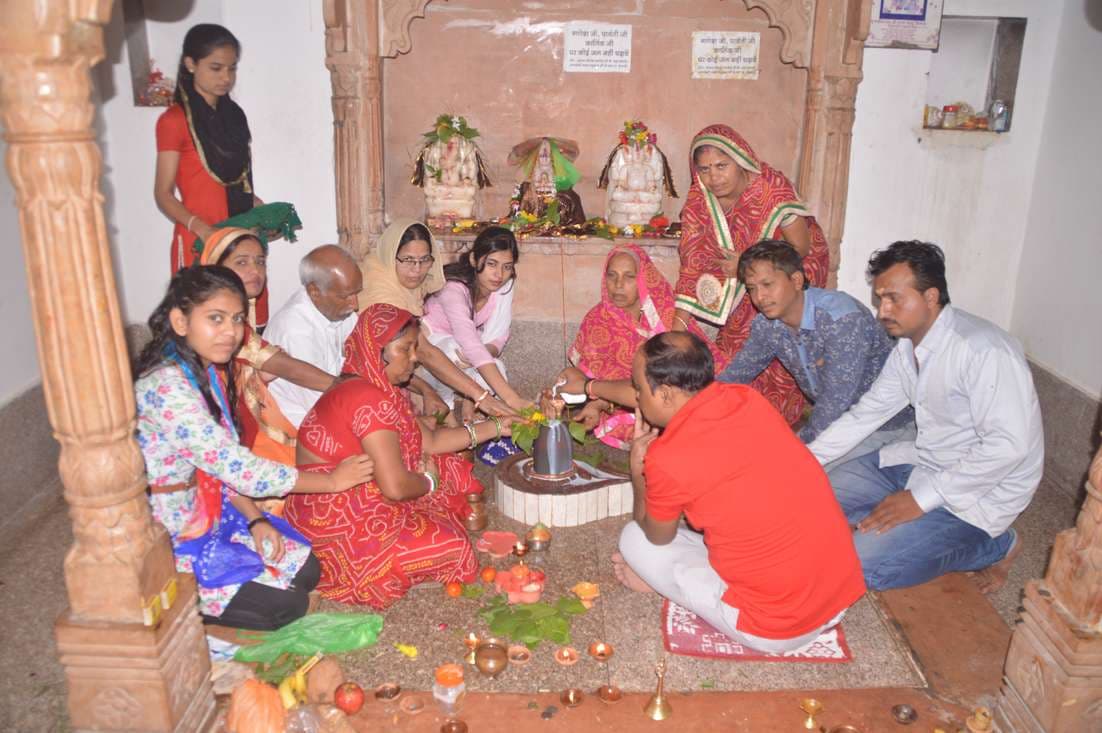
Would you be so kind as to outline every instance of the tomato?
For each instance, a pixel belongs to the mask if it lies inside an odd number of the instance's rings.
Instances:
[[[481,580],[485,583],[492,583],[497,575],[496,569],[491,566],[488,566],[481,569],[480,574]]]
[[[446,594],[450,597],[457,598],[461,596],[463,592],[463,586],[461,583],[453,581],[448,583],[445,587]]]
[[[336,706],[346,714],[351,715],[359,711],[363,706],[365,699],[365,694],[362,688],[357,684],[353,682],[346,682],[338,686],[334,694],[334,702]]]

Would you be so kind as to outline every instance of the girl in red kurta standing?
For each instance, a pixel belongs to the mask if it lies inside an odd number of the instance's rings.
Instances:
[[[171,251],[171,273],[192,264],[196,256],[193,246],[196,237],[206,240],[215,230],[216,224],[263,203],[253,194],[250,143],[251,137],[245,112],[228,96],[236,81],[240,43],[228,29],[216,24],[199,24],[191,28],[185,36],[177,78],[174,104],[160,116],[156,125],[157,155],[154,195],[158,208],[175,223]],[[256,302],[256,325],[261,328],[267,323],[268,299],[266,288]]]

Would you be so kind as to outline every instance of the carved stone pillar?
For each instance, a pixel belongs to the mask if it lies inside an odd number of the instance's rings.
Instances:
[[[1090,468],[1087,495],[1074,527],[1057,534],[1045,579],[1027,584],[1021,619],[1014,632],[1004,668],[1005,677],[995,716],[1002,733],[1092,733],[1102,730],[1102,449],[1098,450]]]
[[[196,611],[194,585],[177,581],[170,542],[162,526],[153,524],[146,497],[143,460],[134,438],[133,390],[105,226],[100,186],[101,156],[91,131],[90,66],[103,58],[102,24],[110,18],[110,0],[3,0],[0,13],[0,113],[8,145],[7,166],[17,197],[30,296],[49,418],[61,447],[59,470],[73,523],[75,541],[64,562],[70,608],[57,622],[58,647],[69,685],[69,709],[74,729],[174,731],[206,730],[214,714],[205,641]]]
[[[331,71],[333,94],[334,142],[339,243],[360,258],[367,253],[385,226],[382,59],[410,51],[409,25],[414,18],[422,17],[430,0],[324,0],[323,10],[326,28],[326,65]]]
[[[790,3],[790,7],[803,6],[809,14],[813,12],[813,27],[802,145],[797,187],[811,208],[824,231],[830,251],[829,287],[836,285],[848,190],[849,167],[857,88],[862,78],[863,42],[868,33],[871,5],[867,0],[818,0],[813,9],[811,0]]]

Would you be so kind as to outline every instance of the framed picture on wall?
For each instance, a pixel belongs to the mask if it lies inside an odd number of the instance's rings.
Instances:
[[[868,47],[892,47],[914,49],[937,49],[939,44],[943,0],[865,0],[873,4],[869,35],[865,43]]]

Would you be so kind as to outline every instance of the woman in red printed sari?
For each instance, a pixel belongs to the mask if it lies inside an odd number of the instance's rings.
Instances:
[[[422,429],[401,386],[408,382],[415,368],[419,322],[410,313],[388,304],[373,304],[364,310],[346,344],[342,379],[321,397],[299,427],[297,453],[299,469],[303,471],[329,473],[347,456],[367,453],[374,461],[375,479],[343,494],[318,495],[286,502],[285,517],[312,542],[323,571],[318,589],[329,599],[384,609],[402,597],[412,585],[427,582],[471,581],[479,566],[462,521],[470,510],[465,496],[484,490],[472,473],[472,466],[455,452],[508,433],[511,420],[492,419],[455,428]]]
[[[644,250],[635,244],[622,244],[613,248],[607,255],[601,289],[601,302],[590,309],[583,319],[569,355],[571,361],[590,382],[588,392],[598,398],[593,381],[630,380],[634,356],[639,347],[652,336],[671,330],[675,308],[673,289]],[[595,437],[615,448],[628,449],[633,434],[634,410],[616,406],[612,399],[592,399],[575,419],[594,430]],[[712,351],[718,374],[727,361],[691,319],[688,324],[689,330],[702,339]],[[559,375],[577,390],[578,382],[572,369]],[[587,389],[583,380],[581,390]]]
[[[676,288],[677,297],[674,329],[685,330],[694,316],[720,327],[716,343],[728,359],[734,356],[748,337],[755,310],[736,276],[739,254],[763,239],[785,239],[801,254],[805,273],[811,286],[824,287],[828,273],[828,251],[825,236],[785,175],[759,159],[744,139],[727,125],[712,125],[699,132],[692,141],[690,166],[694,178],[681,213],[682,233],[680,248],[681,267]],[[791,425],[800,419],[805,401],[793,378],[776,359],[752,384],[781,412]]]

